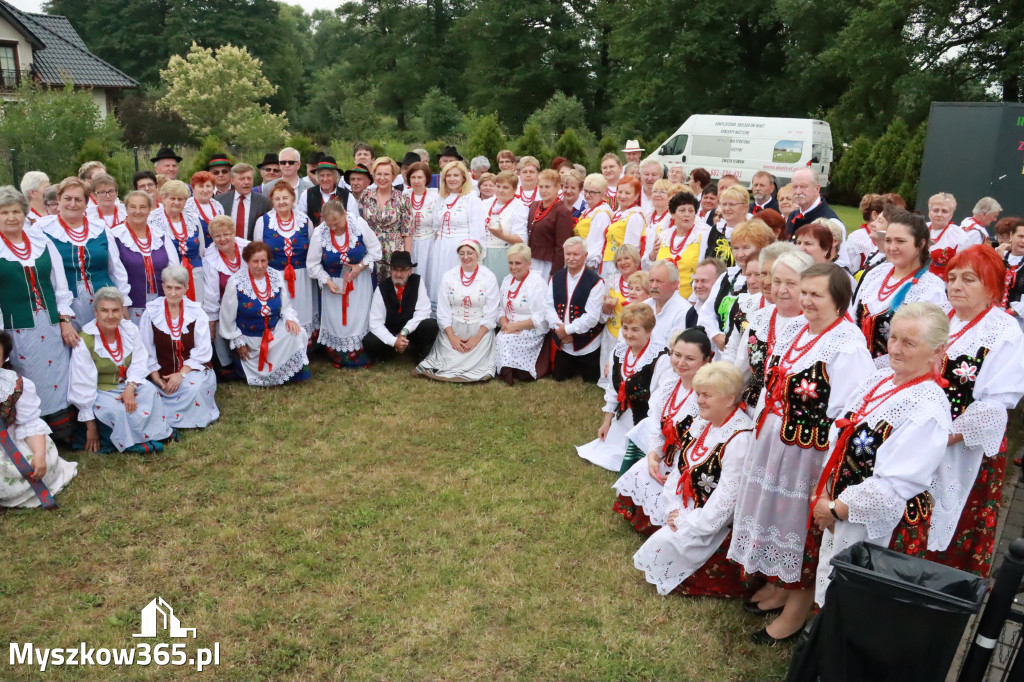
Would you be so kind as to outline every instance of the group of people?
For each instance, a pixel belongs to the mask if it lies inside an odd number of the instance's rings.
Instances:
[[[625,166],[616,153],[605,155],[596,174],[560,157],[545,169],[536,158],[501,151],[495,174],[482,156],[465,163],[454,147],[444,149],[435,175],[424,150],[413,150],[399,163],[357,143],[354,168],[342,172],[331,156],[318,155],[301,176],[300,152],[287,147],[255,167],[216,155],[186,183],[176,178],[181,157],[164,147],[125,195],[97,161],[51,188],[43,172],[27,173],[20,188],[0,187],[0,308],[3,322],[0,418],[9,435],[0,505],[48,506],[77,470],[53,448],[54,439],[93,451],[158,451],[182,429],[202,428],[217,418],[216,383],[241,377],[255,387],[307,380],[310,354],[323,351],[337,367],[358,368],[406,354],[420,376],[448,382],[564,380],[577,376],[604,389],[597,439],[577,449],[582,458],[618,473],[614,510],[648,538],[633,561],[660,593],[743,597],[746,611],[775,617],[753,640],[770,645],[796,636],[812,606],[825,600],[831,555],[861,539],[987,575],[1004,470],[1006,416],[1024,392],[1024,343],[1021,330],[1024,219],[1004,218],[988,236],[1002,209],[993,198],[981,199],[963,226],[950,222],[957,206],[948,193],[930,198],[928,222],[894,194],[864,196],[860,206],[864,222],[850,233],[822,196],[815,172],[802,168],[782,187],[765,171],[754,175],[747,190],[736,178],[646,159],[630,140]]]

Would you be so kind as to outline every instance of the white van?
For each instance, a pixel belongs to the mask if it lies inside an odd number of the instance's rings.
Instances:
[[[833,144],[829,122],[810,119],[776,118],[715,115],[693,115],[649,157],[663,163],[681,162],[687,173],[698,167],[706,168],[713,180],[727,174],[733,174],[748,188],[755,173],[763,169],[775,176],[781,185],[788,183],[794,171],[804,168],[812,168],[820,175],[822,187],[827,187],[833,158]]]

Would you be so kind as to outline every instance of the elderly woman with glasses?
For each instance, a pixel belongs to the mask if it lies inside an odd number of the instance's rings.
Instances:
[[[85,429],[84,440],[80,435],[75,446],[94,452],[126,451],[135,452],[160,452],[163,448],[162,442],[172,436],[172,429],[166,418],[156,389],[147,379],[150,368],[150,356],[138,329],[124,318],[124,298],[120,292],[112,287],[103,287],[95,293],[95,319],[84,326],[81,333],[81,341],[71,353],[69,399],[78,409],[78,419]]]
[[[57,188],[59,207],[58,214],[38,221],[35,227],[44,233],[54,244],[61,257],[62,265],[72,296],[73,324],[79,329],[94,317],[93,299],[96,291],[111,285],[124,292],[129,291],[129,282],[114,237],[104,224],[91,221],[85,216],[88,200],[86,183],[75,177],[69,177],[60,182]],[[125,298],[126,305],[132,305],[131,298]]]
[[[125,219],[125,207],[118,197],[118,189],[116,180],[110,175],[104,172],[93,176],[91,183],[91,197],[86,214],[88,219],[104,225],[109,229],[114,227]]]
[[[127,218],[111,231],[116,242],[120,258],[126,269],[128,276],[130,298],[137,304],[129,309],[129,319],[137,324],[145,309],[146,304],[162,295],[161,278],[162,270],[169,265],[180,264],[179,254],[169,237],[159,229],[151,228],[149,223],[152,201],[147,193],[134,189],[126,197],[125,213]]]
[[[197,303],[203,299],[203,266],[202,261],[206,248],[206,241],[198,216],[184,211],[185,205],[190,195],[189,187],[182,181],[170,180],[161,187],[159,193],[164,203],[154,208],[149,217],[149,223],[154,229],[162,232],[178,254],[180,263],[189,271],[190,279],[186,296]]]
[[[209,320],[214,353],[213,359],[215,371],[221,380],[231,380],[239,378],[234,366],[233,357],[227,340],[218,333],[221,302],[229,280],[243,265],[241,254],[249,241],[235,235],[235,224],[229,215],[219,215],[211,220],[209,230],[213,248],[207,249],[203,260],[204,288],[203,309]]]

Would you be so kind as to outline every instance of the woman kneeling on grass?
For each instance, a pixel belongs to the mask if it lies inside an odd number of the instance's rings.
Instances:
[[[10,369],[0,369],[0,429],[6,429],[9,440],[0,445],[0,507],[55,507],[51,497],[63,489],[77,473],[77,463],[62,459],[49,435],[51,431],[40,415],[40,402],[33,382]],[[0,333],[0,365],[6,365],[13,348],[12,336],[5,331]]]
[[[613,486],[619,493],[613,509],[631,523],[638,532],[649,535],[665,524],[666,502],[663,493],[665,480],[675,465],[682,441],[698,411],[696,396],[692,387],[692,380],[699,369],[712,361],[713,353],[710,340],[701,328],[693,328],[678,333],[670,344],[669,358],[673,372],[664,373],[652,395],[648,416],[627,434],[626,458],[636,462]],[[646,458],[641,456],[644,451],[648,453]]]
[[[172,430],[166,419],[156,388],[147,381],[150,363],[149,354],[136,326],[124,318],[124,296],[113,287],[103,287],[94,294],[94,320],[85,324],[81,332],[81,342],[71,351],[69,401],[79,409],[78,419],[85,427],[84,439],[77,433],[75,445],[93,452],[127,451],[132,452],[160,452],[163,448],[162,442],[172,436]]]
[[[739,370],[727,362],[715,362],[701,368],[692,379],[700,414],[682,436],[678,462],[666,479],[663,491],[667,525],[652,535],[634,556],[634,565],[662,595],[673,593],[695,596],[732,597],[746,593],[740,567],[726,558],[732,521],[740,486],[745,458],[753,440],[754,423],[739,407],[744,382]]]

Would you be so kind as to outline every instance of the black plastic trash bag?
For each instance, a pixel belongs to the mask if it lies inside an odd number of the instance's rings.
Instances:
[[[813,622],[806,642],[795,649],[787,681],[794,682],[821,680],[825,682],[885,682],[944,681],[970,616],[979,611],[987,589],[985,581],[975,575],[861,541],[832,557],[833,575],[825,597],[825,604]]]

